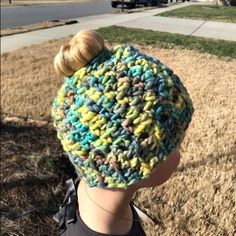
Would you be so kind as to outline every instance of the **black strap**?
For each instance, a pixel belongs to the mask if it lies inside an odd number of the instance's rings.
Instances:
[[[53,219],[58,223],[59,223],[59,227],[58,234],[61,235],[67,229],[66,224],[68,224],[72,223],[76,221],[76,189],[75,184],[77,185],[80,179],[78,178],[77,178],[74,184],[73,178],[66,181],[68,188],[62,207],[60,207],[59,211],[54,215]]]

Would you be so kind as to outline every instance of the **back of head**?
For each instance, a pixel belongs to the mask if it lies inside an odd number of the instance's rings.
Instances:
[[[55,58],[54,63],[54,67],[57,73],[61,75],[67,76],[71,75],[76,71],[85,66],[104,49],[104,41],[100,34],[95,31],[87,30],[82,30],[73,37],[67,44],[63,45],[58,53]]]
[[[117,45],[110,51],[104,50],[104,42],[101,36],[93,31],[82,31],[70,40],[68,44],[62,47],[55,59],[55,69],[60,73],[66,76],[70,75],[59,90],[53,104],[52,115],[58,136],[71,161],[77,170],[84,178],[89,186],[108,188],[125,188],[149,177],[155,170],[159,162],[164,161],[175,148],[179,145],[190,122],[193,112],[192,102],[186,89],[176,74],[169,68],[164,65],[158,60],[141,53],[131,45]]]

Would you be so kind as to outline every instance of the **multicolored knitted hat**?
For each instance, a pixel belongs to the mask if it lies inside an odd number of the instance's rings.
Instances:
[[[65,82],[59,90],[53,104],[52,115],[58,136],[71,161],[77,170],[85,179],[90,187],[115,188],[125,188],[149,176],[155,169],[159,162],[163,161],[177,146],[182,140],[185,131],[190,123],[193,112],[192,103],[186,89],[178,77],[173,71],[157,60],[141,53],[131,45],[117,45],[110,51],[105,49],[86,66],[78,70],[71,76],[65,78]]]

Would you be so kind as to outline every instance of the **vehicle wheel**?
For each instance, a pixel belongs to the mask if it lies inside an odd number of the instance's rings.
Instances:
[[[113,8],[117,8],[117,4],[118,5],[116,2],[111,2],[112,9]]]
[[[132,3],[131,2],[129,6],[132,8],[136,8],[137,2],[138,1],[136,1]]]
[[[229,3],[230,1],[230,6],[236,6],[236,0],[230,0]]]
[[[153,0],[151,4],[153,6],[157,6],[158,4],[158,0]]]

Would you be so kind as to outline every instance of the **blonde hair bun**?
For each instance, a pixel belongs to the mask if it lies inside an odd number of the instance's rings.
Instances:
[[[62,46],[60,50],[57,54],[54,60],[54,67],[57,73],[64,76],[72,75],[76,71],[85,66],[99,54],[104,48],[104,40],[100,34],[95,31],[89,30],[82,30],[74,36],[68,43]]]

